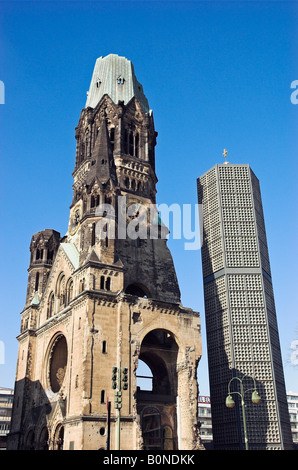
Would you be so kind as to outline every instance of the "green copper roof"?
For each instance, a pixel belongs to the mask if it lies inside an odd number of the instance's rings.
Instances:
[[[76,247],[73,243],[62,243],[60,244],[63,249],[74,267],[76,270],[79,266],[79,253]]]
[[[36,291],[35,294],[32,300],[30,305],[39,305],[39,299],[38,294]]]
[[[114,54],[110,54],[105,57],[99,57],[96,61],[91,81],[89,90],[87,93],[86,107],[90,107],[95,108],[102,97],[106,94],[110,96],[110,97],[117,105],[119,101],[123,101],[126,105],[135,95],[145,112],[149,112],[149,105],[141,84],[137,80],[132,62],[125,58]]]

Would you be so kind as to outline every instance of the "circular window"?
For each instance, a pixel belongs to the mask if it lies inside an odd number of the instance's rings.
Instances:
[[[49,378],[50,386],[53,392],[56,393],[60,390],[63,382],[66,370],[67,364],[67,344],[66,339],[63,335],[59,335],[54,342],[51,349],[49,364]]]

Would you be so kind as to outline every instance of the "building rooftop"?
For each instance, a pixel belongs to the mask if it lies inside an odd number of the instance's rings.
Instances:
[[[119,56],[115,54],[110,54],[105,57],[99,57],[96,61],[91,81],[89,90],[87,93],[86,107],[90,107],[95,108],[101,99],[105,94],[109,95],[116,105],[119,101],[123,101],[125,105],[135,96],[140,103],[144,112],[149,112],[149,105],[142,86],[137,80],[132,62],[124,57]]]

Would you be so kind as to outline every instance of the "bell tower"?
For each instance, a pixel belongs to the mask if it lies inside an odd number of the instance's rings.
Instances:
[[[23,321],[19,341],[19,352],[15,396],[27,398],[15,401],[9,448],[88,449],[105,449],[108,437],[110,449],[198,449],[202,447],[197,426],[197,368],[201,355],[200,317],[198,313],[182,306],[176,273],[165,235],[168,231],[162,223],[155,208],[156,200],[155,148],[157,135],[151,110],[141,84],[137,81],[132,63],[126,58],[111,54],[96,60],[85,107],[82,111],[75,131],[76,153],[72,199],[67,233],[62,238],[52,235],[56,241],[52,264],[43,268],[48,270],[36,307],[36,324],[31,330]],[[142,365],[150,370],[149,387],[145,387],[139,377],[143,375]],[[35,237],[30,245],[36,258],[37,242]],[[28,284],[28,300],[34,291],[31,280]],[[107,406],[111,406],[110,417],[107,421]]]

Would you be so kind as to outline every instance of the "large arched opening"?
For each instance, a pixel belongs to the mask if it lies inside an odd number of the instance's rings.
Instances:
[[[137,390],[136,394],[137,404],[137,410],[140,417],[141,430],[143,439],[143,449],[148,450],[177,449],[177,412],[176,408],[177,388],[177,366],[178,346],[173,334],[170,331],[162,329],[156,329],[149,332],[144,338],[141,345],[138,368],[136,373],[137,379]]]
[[[143,284],[139,283],[134,283],[129,285],[128,285],[125,290],[125,293],[139,297],[148,298],[150,297],[150,293],[149,291]]]

